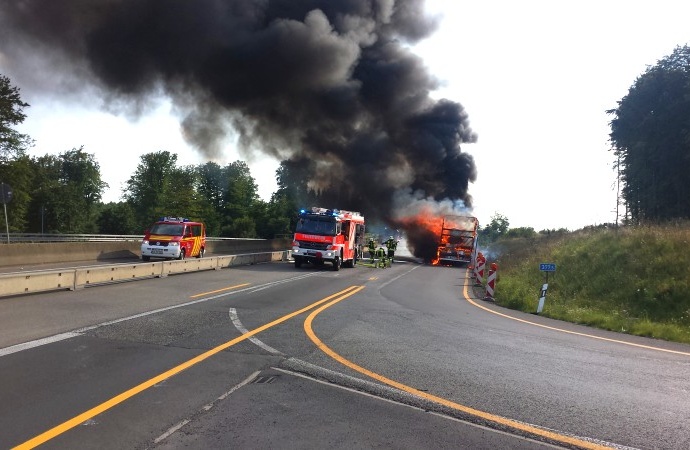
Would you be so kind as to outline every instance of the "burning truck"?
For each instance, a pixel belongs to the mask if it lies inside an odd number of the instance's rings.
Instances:
[[[476,254],[477,244],[478,220],[472,216],[444,216],[441,228],[436,260],[432,262],[435,264],[467,264],[471,262]]]

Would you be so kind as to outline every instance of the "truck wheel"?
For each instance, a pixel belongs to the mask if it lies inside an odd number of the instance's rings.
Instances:
[[[333,261],[333,270],[335,271],[339,271],[341,266],[341,261],[339,257],[335,257]]]
[[[302,262],[301,258],[297,257],[296,256],[294,261],[295,265],[295,268],[300,268],[302,264]]]
[[[185,250],[183,247],[180,251],[180,254],[178,258],[176,259],[180,260],[184,260],[186,255],[185,254]]]
[[[205,253],[205,248],[202,247],[199,252],[199,254],[195,257],[198,258],[203,258],[203,257]]]
[[[150,261],[150,256],[146,256],[142,255],[142,261]]]

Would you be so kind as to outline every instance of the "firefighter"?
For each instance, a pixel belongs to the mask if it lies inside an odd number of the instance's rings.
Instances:
[[[376,252],[378,260],[378,262],[377,266],[381,268],[386,268],[386,253],[383,247],[380,247]]]
[[[395,251],[397,247],[398,241],[393,238],[393,236],[390,236],[386,242],[385,240],[385,242],[387,249],[387,255],[389,259],[391,264],[392,264]]]
[[[376,244],[372,237],[368,242],[368,248],[372,265],[374,261],[376,250]]]

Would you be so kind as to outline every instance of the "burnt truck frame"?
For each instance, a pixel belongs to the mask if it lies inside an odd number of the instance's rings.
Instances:
[[[477,246],[478,221],[476,217],[468,216],[449,215],[443,217],[442,225],[437,252],[437,260],[439,264],[458,265],[466,265],[472,262],[476,256]]]

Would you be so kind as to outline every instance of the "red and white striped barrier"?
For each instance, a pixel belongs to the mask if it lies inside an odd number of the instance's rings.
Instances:
[[[477,257],[477,263],[475,269],[475,286],[481,286],[483,281],[484,275],[485,262],[485,258],[482,253],[479,253]]]
[[[491,263],[486,286],[486,291],[485,300],[493,301],[494,299],[495,284],[496,280],[498,267],[496,263]]]

